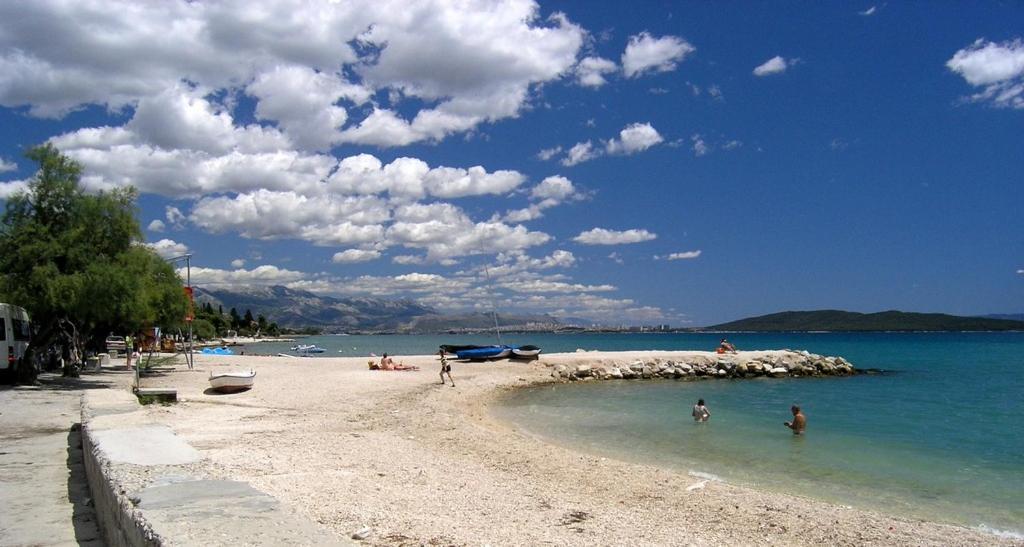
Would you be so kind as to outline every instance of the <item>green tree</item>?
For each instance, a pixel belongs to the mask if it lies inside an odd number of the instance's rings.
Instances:
[[[30,313],[36,332],[29,349],[30,354],[41,348],[52,348],[60,352],[68,363],[80,363],[86,346],[99,348],[109,332],[132,333],[147,325],[171,328],[183,322],[187,303],[178,278],[172,267],[143,245],[135,208],[137,194],[133,187],[88,194],[79,185],[81,167],[48,143],[29,150],[25,155],[39,164],[39,170],[29,182],[27,190],[7,199],[0,226],[0,296],[4,301],[25,307]],[[34,377],[34,367],[20,366],[23,381]]]
[[[210,321],[198,317],[193,323],[193,333],[196,338],[203,340],[208,340],[217,337],[217,333],[215,327]]]

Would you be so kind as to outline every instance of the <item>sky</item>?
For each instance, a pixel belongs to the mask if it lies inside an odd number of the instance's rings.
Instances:
[[[534,2],[530,1],[162,2],[36,0],[0,3],[0,200],[24,189],[36,169],[23,152],[47,140],[83,165],[82,185],[92,192],[136,186],[145,242],[168,258],[191,252],[191,283],[214,290],[281,285],[325,295],[409,298],[443,311],[491,310],[585,318],[605,324],[699,326],[785,310],[838,309],[866,312],[892,310],[970,314],[1024,312],[1024,4],[1013,2]]]

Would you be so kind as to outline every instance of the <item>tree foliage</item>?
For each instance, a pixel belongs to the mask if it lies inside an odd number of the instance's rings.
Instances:
[[[147,326],[175,327],[183,321],[187,304],[180,280],[171,266],[142,244],[142,234],[136,214],[137,192],[131,187],[96,193],[86,193],[79,184],[81,167],[48,143],[29,150],[25,156],[39,163],[39,170],[29,182],[27,191],[13,195],[6,202],[0,227],[0,299],[27,308],[38,333],[32,347],[60,345],[65,355],[77,363],[85,346],[99,347],[109,332],[134,333]]]

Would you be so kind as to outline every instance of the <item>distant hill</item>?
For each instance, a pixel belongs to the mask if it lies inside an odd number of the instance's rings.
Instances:
[[[981,317],[991,319],[999,319],[1019,321],[1024,321],[1024,313],[1017,313],[1015,314],[991,314],[980,316]]]
[[[479,313],[454,315],[442,314],[430,307],[421,305],[411,300],[391,300],[375,298],[341,298],[319,295],[306,291],[292,289],[282,286],[267,286],[233,290],[196,288],[196,301],[222,307],[225,313],[233,307],[241,314],[248,310],[282,326],[291,328],[316,327],[328,332],[365,331],[421,332],[443,332],[455,329],[493,329],[494,320],[491,314]],[[499,325],[504,329],[532,323],[558,325],[557,319],[546,315],[520,315],[498,314]]]
[[[771,332],[790,331],[992,331],[1024,330],[1024,321],[1015,321],[1006,319],[956,316],[944,314],[934,314],[888,311],[869,314],[836,310],[820,310],[816,311],[789,311],[744,319],[707,327],[706,330],[741,331],[767,331]]]

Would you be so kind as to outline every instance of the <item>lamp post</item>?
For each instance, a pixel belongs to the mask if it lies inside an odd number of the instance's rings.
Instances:
[[[186,286],[190,301],[190,307],[192,304],[192,290],[190,278],[190,261],[192,253],[182,255],[165,259],[169,262],[174,263],[184,259],[186,263]],[[186,321],[188,328],[188,339],[186,348],[186,360],[189,370],[193,369],[193,344],[192,317],[186,317]]]

